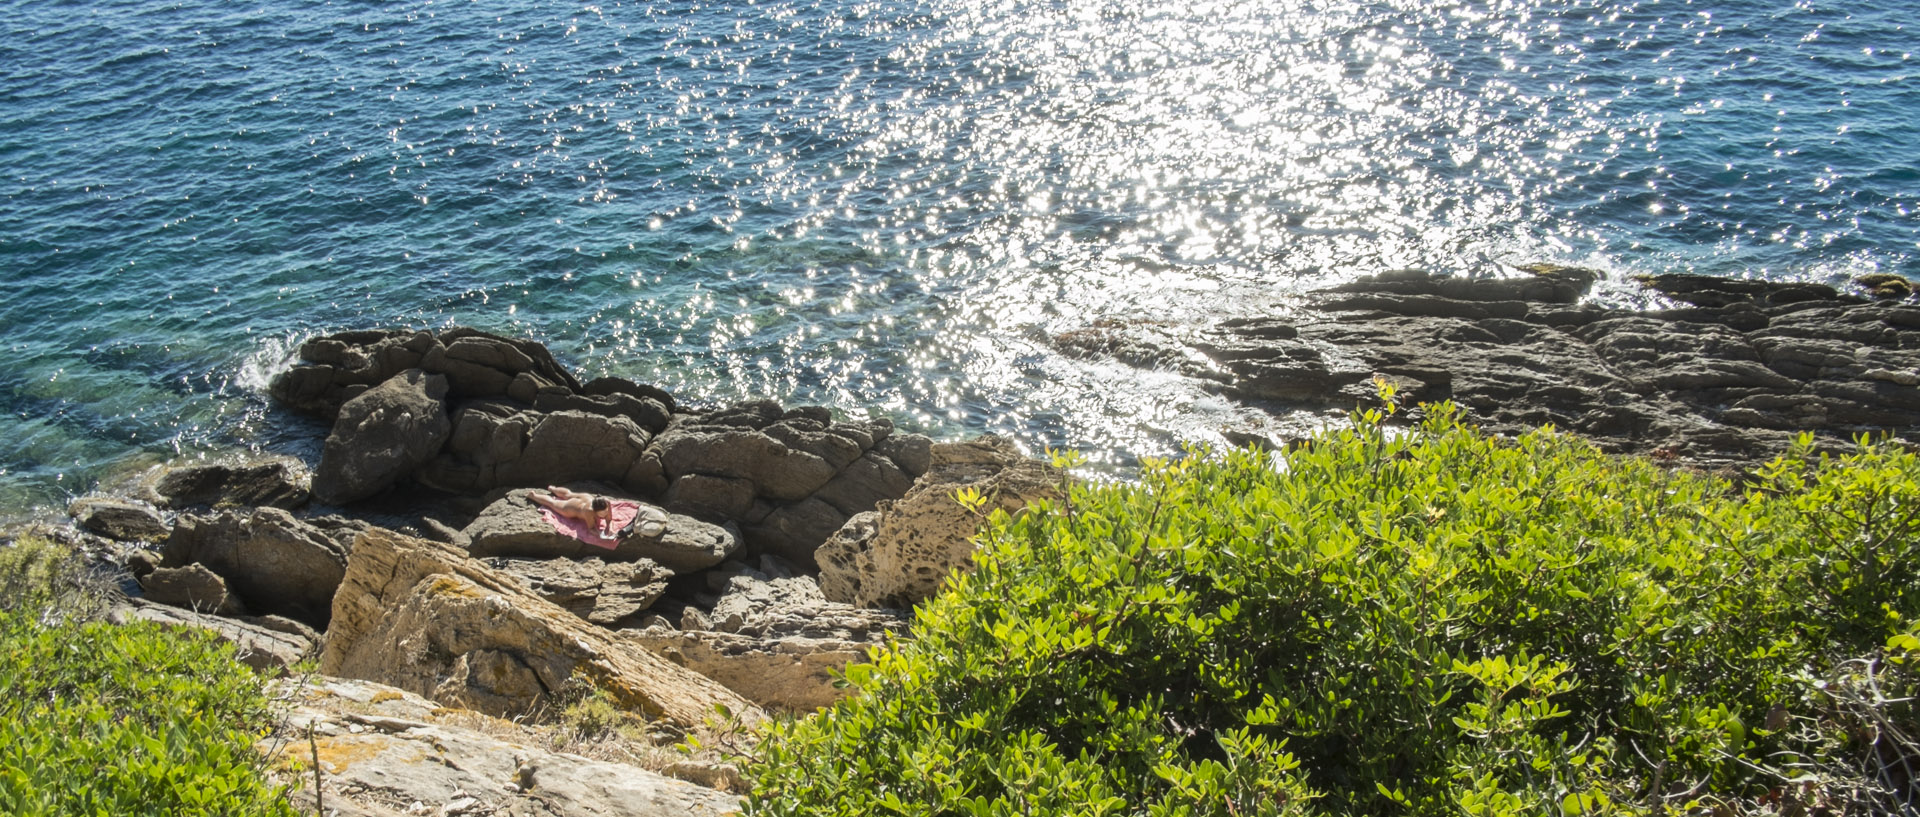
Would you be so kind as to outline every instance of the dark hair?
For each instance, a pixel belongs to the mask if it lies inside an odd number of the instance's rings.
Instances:
[[[591,503],[591,507],[596,511],[609,509],[611,503],[604,497],[594,497]]]

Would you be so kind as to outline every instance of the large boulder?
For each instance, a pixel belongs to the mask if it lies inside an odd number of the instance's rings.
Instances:
[[[632,817],[717,817],[738,812],[737,797],[629,765],[540,749],[547,739],[533,728],[450,709],[402,689],[366,681],[320,676],[296,685],[283,682],[281,694],[292,702],[278,732],[262,742],[261,750],[283,761],[286,773],[310,784],[294,797],[302,807],[314,806],[312,762],[319,764],[320,799],[330,813],[376,815],[513,815],[517,817],[582,817],[586,815],[628,815]]]
[[[444,400],[448,389],[446,377],[411,368],[343,404],[326,443],[311,486],[316,499],[327,504],[341,504],[372,497],[431,460],[453,431]]]
[[[334,593],[345,573],[348,548],[321,528],[276,508],[259,508],[246,513],[225,511],[210,515],[182,515],[165,545],[163,567],[181,567],[198,562],[219,575],[250,611],[263,614],[283,615],[324,629]]]
[[[326,674],[378,681],[446,703],[506,718],[555,711],[554,693],[579,680],[607,693],[619,707],[688,727],[699,725],[721,705],[749,724],[764,717],[756,706],[710,680],[669,663],[525,589],[519,581],[489,567],[452,546],[375,529],[357,538],[347,576],[336,596],[321,669]]]
[[[522,486],[560,484],[582,480],[598,480],[616,483],[623,482],[650,440],[650,433],[625,416],[607,416],[575,411],[559,411],[543,415],[533,414],[527,418],[534,420],[517,457],[495,464],[495,484]]]
[[[799,502],[775,508],[757,523],[742,530],[754,551],[779,557],[812,568],[814,564],[814,551],[847,522],[848,516],[833,505],[818,498],[809,498]]]
[[[460,397],[503,397],[519,377],[574,393],[582,385],[555,361],[547,349],[535,341],[498,336],[470,328],[456,327],[437,333],[414,330],[380,330],[350,331],[312,338],[303,343],[298,353],[303,362],[273,377],[268,392],[279,402],[298,410],[332,420],[345,402],[406,370],[416,368],[447,377],[451,394]]]
[[[431,332],[411,330],[359,330],[312,338],[302,344],[298,355],[305,362],[278,374],[269,383],[269,393],[278,401],[296,410],[331,420],[346,401],[401,371],[419,366],[426,352],[438,343]]]
[[[419,365],[427,371],[444,373],[448,376],[452,393],[458,397],[505,397],[509,386],[519,374],[528,373],[542,381],[572,391],[578,391],[581,385],[570,372],[559,366],[545,347],[535,341],[505,337],[463,327],[458,327],[439,333],[436,345],[427,350]]]
[[[970,568],[975,536],[984,517],[996,509],[1013,513],[1040,499],[1059,499],[1062,475],[1050,465],[1022,456],[1009,441],[987,435],[970,442],[933,445],[929,469],[901,500],[881,503],[877,511],[857,514],[816,552],[821,590],[828,600],[868,607],[907,608],[932,595],[952,570]],[[981,493],[986,503],[977,510],[964,507],[954,497],[963,487]]]
[[[472,555],[484,557],[555,558],[601,558],[615,563],[648,559],[675,573],[694,572],[720,563],[740,548],[740,537],[734,530],[678,514],[672,514],[649,504],[641,503],[641,523],[612,550],[590,545],[555,529],[540,513],[540,508],[528,498],[533,489],[512,489],[490,504],[461,532],[470,542]],[[592,486],[574,485],[576,489],[609,496],[617,500],[623,498]]]
[[[467,400],[453,415],[453,430],[442,453],[418,473],[418,480],[442,490],[481,494],[499,487],[523,487],[596,480],[618,485],[630,493],[651,494],[664,487],[657,458],[648,449],[652,433],[627,415],[564,410],[547,413],[498,400]]]
[[[833,478],[837,472],[835,466],[816,454],[792,448],[762,431],[671,426],[656,440],[667,479],[674,480],[689,474],[748,480],[754,483],[759,496],[776,500],[793,501],[806,498]]]

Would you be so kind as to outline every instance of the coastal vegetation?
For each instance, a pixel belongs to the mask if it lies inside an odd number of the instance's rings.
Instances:
[[[1744,477],[1695,472],[1640,458],[1616,458],[1552,429],[1501,439],[1468,427],[1448,405],[1423,406],[1411,427],[1395,426],[1389,406],[1279,455],[1245,450],[1150,464],[1137,484],[1074,484],[1063,500],[992,518],[972,570],[918,610],[913,635],[846,673],[860,693],[814,716],[777,722],[757,749],[750,814],[1079,815],[1886,813],[1910,808],[1920,630],[1914,549],[1920,545],[1920,458],[1892,443],[1865,441],[1848,457],[1818,456],[1810,441]]]
[[[234,659],[232,646],[198,630],[168,630],[149,623],[120,626],[96,619],[100,596],[74,555],[47,540],[24,535],[0,551],[0,813],[15,815],[292,815],[297,813],[265,775],[265,761],[253,748],[272,720],[261,677]]]

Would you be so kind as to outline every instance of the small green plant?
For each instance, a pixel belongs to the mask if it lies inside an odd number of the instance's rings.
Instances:
[[[99,613],[99,594],[88,579],[80,559],[68,549],[43,536],[27,533],[0,543],[0,609],[43,618],[86,619]]]
[[[571,742],[592,741],[616,735],[624,736],[628,731],[639,732],[646,721],[620,708],[610,692],[598,686],[588,675],[575,673],[561,691],[559,701],[562,705],[559,723]]]
[[[1850,458],[1822,459],[1803,446],[1742,484],[1602,454],[1584,442],[1546,431],[1503,442],[1475,432],[1447,405],[1423,406],[1412,428],[1387,427],[1399,408],[1383,383],[1383,406],[1275,461],[1249,450],[1149,465],[1137,485],[1073,484],[1065,500],[991,518],[970,573],[950,577],[946,591],[916,611],[915,637],[846,672],[858,695],[815,717],[775,723],[760,748],[750,814],[944,815],[1633,814],[1898,810],[1910,806],[1919,761],[1909,664],[1920,665],[1920,457],[1893,446],[1865,444]]]

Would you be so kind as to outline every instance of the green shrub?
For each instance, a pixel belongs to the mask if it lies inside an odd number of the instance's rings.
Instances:
[[[170,631],[148,624],[124,626],[76,620],[47,605],[73,573],[58,548],[24,538],[0,551],[0,569],[16,593],[0,611],[0,815],[292,815],[296,813],[264,778],[263,761],[252,746],[265,732],[271,716],[260,678],[233,658],[231,646],[198,632]]]
[[[992,519],[971,571],[918,611],[913,637],[847,673],[862,693],[815,717],[775,724],[760,748],[750,814],[1151,815],[1652,813],[1719,809],[1886,808],[1910,795],[1897,768],[1912,757],[1909,653],[1920,666],[1914,550],[1920,542],[1920,461],[1901,449],[1871,445],[1841,462],[1814,458],[1804,446],[1744,484],[1609,456],[1548,430],[1503,442],[1462,426],[1448,406],[1432,406],[1415,429],[1390,430],[1374,412],[1279,459],[1245,451],[1148,466],[1137,486],[1075,485],[1066,501]]]

